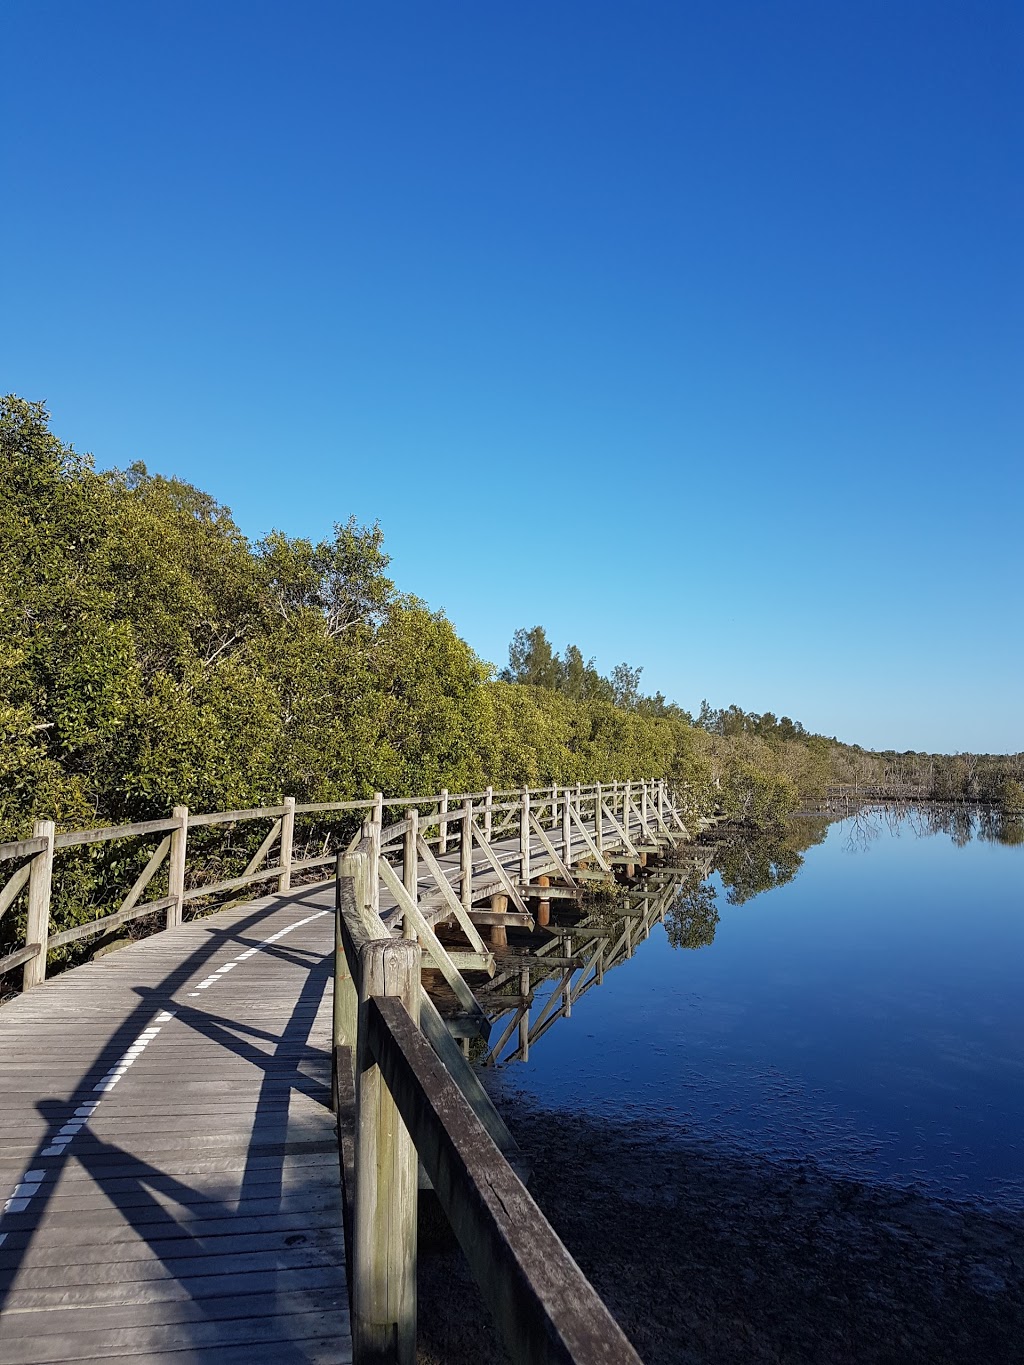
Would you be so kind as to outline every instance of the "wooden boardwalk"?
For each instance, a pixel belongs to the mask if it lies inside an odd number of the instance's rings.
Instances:
[[[343,1362],[351,1360],[337,1143],[328,1103],[330,1079],[330,975],[333,946],[333,887],[323,886],[230,909],[153,937],[46,983],[0,1010],[0,1190],[12,1192],[0,1220],[0,1358],[4,1365],[129,1357],[173,1361]]]
[[[33,987],[0,1009],[0,1363],[11,1365],[134,1357],[172,1362],[348,1362],[352,1355],[337,1133],[330,1108],[335,885],[333,880],[242,904],[174,927]],[[398,932],[410,909],[399,876],[428,923],[453,927],[464,880],[473,904],[530,897],[533,882],[595,860],[595,839],[610,859],[623,847],[623,825],[596,812],[589,833],[580,822],[528,826],[460,847],[427,849],[393,873],[380,859],[385,884],[375,888],[381,918]],[[571,968],[561,983],[564,1013],[593,980],[583,971],[574,991]],[[527,1007],[522,1034],[524,1048],[553,1022],[547,1009],[531,1035]],[[553,923],[538,954],[562,947],[565,929]],[[492,996],[479,1020],[500,1017],[513,1003]],[[631,825],[625,805],[626,830],[639,847],[642,817]],[[607,966],[618,960],[623,946],[608,939]],[[511,979],[506,961],[493,978],[494,988]],[[418,845],[405,831],[405,859]],[[648,933],[656,906],[640,927]]]

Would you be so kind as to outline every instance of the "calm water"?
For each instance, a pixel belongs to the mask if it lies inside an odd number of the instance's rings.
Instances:
[[[1024,1210],[1024,848],[978,838],[978,825],[949,832],[925,832],[929,816],[913,813],[897,818],[877,813],[833,824],[787,883],[761,892],[767,861],[727,854],[711,882],[719,920],[707,947],[674,949],[660,924],[632,958],[613,970],[534,1046],[529,1061],[507,1065],[502,1085],[546,1104],[673,1128],[693,1139],[785,1160],[812,1159],[833,1172],[923,1186],[932,1194],[987,1200]],[[790,842],[798,847],[823,833],[825,826],[795,823]],[[783,851],[783,878],[800,856]]]

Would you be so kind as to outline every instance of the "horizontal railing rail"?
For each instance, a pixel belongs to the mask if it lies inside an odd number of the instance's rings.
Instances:
[[[530,882],[530,844],[536,829],[564,847],[582,830],[600,860],[604,815],[628,825],[635,815],[645,825],[650,810],[656,810],[658,821],[682,823],[673,803],[666,800],[664,782],[644,781],[503,790],[488,787],[478,792],[385,797],[336,802],[298,803],[288,796],[278,805],[203,813],[177,805],[169,817],[93,829],[57,832],[52,821],[37,820],[31,837],[0,844],[0,863],[20,863],[0,889],[0,918],[25,896],[24,943],[0,958],[0,977],[21,966],[23,990],[45,980],[49,952],[104,935],[131,921],[161,914],[164,929],[182,923],[185,907],[272,883],[280,893],[290,890],[293,877],[333,868],[338,853],[326,839],[321,853],[295,857],[296,817],[363,815],[375,827],[377,852],[400,857],[406,887],[423,849],[442,860],[458,847],[462,861],[461,869],[441,887],[439,872],[434,877],[442,911],[454,896],[467,911],[474,896],[474,850],[503,836],[520,842],[519,882]],[[56,853],[153,836],[164,836],[132,886],[108,908],[83,923],[60,926],[51,924]],[[209,878],[189,870],[190,834],[202,830],[240,826],[270,820],[271,829],[249,862],[234,875]],[[503,865],[483,872],[483,884],[512,880]],[[146,901],[144,894],[158,876],[166,885],[166,892]],[[403,817],[384,828],[383,812],[401,809]],[[514,885],[500,889],[517,898]],[[482,949],[471,940],[471,950],[479,955]]]

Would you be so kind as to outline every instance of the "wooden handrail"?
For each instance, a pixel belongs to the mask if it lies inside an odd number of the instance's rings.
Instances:
[[[391,936],[371,905],[379,847],[367,828],[351,852],[339,857],[337,869],[333,1048],[335,1105],[339,1113],[339,1151],[345,1194],[355,1365],[403,1365],[415,1356],[415,1314],[417,1165],[422,1162],[515,1361],[584,1365],[640,1365],[638,1356],[545,1219],[503,1153],[519,1154],[510,1134],[420,986],[421,951],[416,939]],[[384,874],[417,932],[433,938],[410,893],[388,866]],[[421,1013],[430,1034],[420,1032]]]
[[[34,986],[45,978],[47,948],[78,942],[145,915],[165,911],[167,929],[182,923],[184,905],[276,879],[279,892],[290,889],[292,875],[332,865],[335,853],[295,860],[292,850],[295,818],[302,815],[366,812],[377,832],[377,845],[413,838],[434,826],[440,832],[429,841],[444,855],[452,841],[464,846],[462,903],[468,910],[473,888],[471,847],[466,847],[465,810],[468,802],[473,808],[473,824],[481,820],[486,842],[507,831],[519,830],[523,865],[528,873],[530,823],[539,816],[556,831],[561,820],[564,843],[574,822],[579,829],[584,806],[589,822],[602,797],[626,825],[630,808],[643,815],[650,808],[653,824],[664,824],[656,795],[665,784],[652,781],[497,790],[466,794],[445,791],[427,796],[376,797],[354,801],[298,803],[287,797],[281,805],[197,813],[178,806],[170,817],[113,826],[57,833],[49,821],[38,821],[33,836],[0,844],[0,863],[25,861],[0,888],[0,916],[28,889],[33,928],[27,942],[40,945],[26,957],[27,947],[0,959],[0,975],[25,963],[24,987]],[[140,894],[157,869],[151,862],[121,905],[89,922],[50,936],[51,881],[55,851],[162,833],[170,842],[158,864],[167,858],[168,896],[139,905]],[[189,833],[198,829],[261,820],[277,821],[242,874],[202,885],[185,887]],[[385,807],[410,808],[411,814],[382,830],[381,813]],[[685,826],[673,806],[667,808],[668,816],[685,834]],[[263,863],[275,842],[280,847],[277,863]],[[632,785],[640,792],[643,811],[628,796]],[[601,829],[594,814],[599,855]]]

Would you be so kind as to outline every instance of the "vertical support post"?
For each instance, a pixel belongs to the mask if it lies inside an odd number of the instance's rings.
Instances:
[[[550,922],[550,900],[541,898],[538,903],[536,919],[536,924],[541,927],[547,926]],[[546,875],[540,875],[537,879],[537,884],[542,887],[546,887],[550,885],[550,877]]]
[[[558,803],[558,786],[556,782],[552,787],[551,815],[550,826],[552,830],[557,830],[559,822]]]
[[[284,810],[280,838],[280,854],[279,863],[281,870],[278,880],[278,890],[279,894],[289,891],[291,886],[291,869],[293,858],[295,807],[295,797],[287,796],[283,800]]]
[[[473,826],[473,800],[467,799],[462,809],[460,847],[460,891],[462,903],[467,911],[472,908],[473,850],[472,830]]]
[[[665,784],[664,779],[659,779],[657,783],[657,804],[658,814],[662,823],[664,823],[665,807]]]
[[[373,814],[368,827],[364,825],[364,833],[370,841],[371,858],[367,878],[367,903],[375,915],[379,915],[380,901],[380,888],[379,863],[381,852],[381,839],[383,827],[383,793],[377,792],[374,797]]]
[[[359,1361],[414,1365],[416,1354],[416,1297],[418,1162],[416,1151],[369,1046],[367,1023],[369,1001],[375,996],[398,996],[415,1022],[419,1019],[420,981],[420,950],[418,944],[405,940],[367,942],[360,950],[359,1015],[356,1075],[356,1180],[353,1227],[352,1325],[354,1358]]]
[[[34,822],[33,836],[46,839],[46,847],[32,857],[29,876],[26,933],[26,944],[39,944],[39,953],[23,965],[23,989],[27,990],[45,981],[48,944],[54,850],[55,826],[53,820],[39,819]]]
[[[352,882],[352,900],[357,908],[365,904],[369,878],[371,874],[370,860],[365,853],[339,854],[336,866],[336,897],[332,1040],[332,1057],[336,1066],[339,1046],[347,1048],[354,1069],[357,1049],[358,994],[344,947],[342,921],[344,888],[343,881],[348,880]],[[337,1112],[337,1078],[335,1074],[332,1085],[332,1108]]]
[[[642,786],[641,795],[641,817],[644,825],[649,825],[649,813],[648,798],[649,794],[648,787],[648,783],[645,781]]]
[[[490,943],[492,947],[507,947],[507,928],[503,925],[494,924],[490,930]],[[508,896],[503,893],[494,893],[490,899],[490,906],[492,913],[503,914],[507,912],[508,902]]]
[[[167,911],[166,925],[168,929],[181,924],[183,918],[184,886],[187,848],[188,820],[189,811],[187,806],[174,806],[172,816],[178,823],[171,833],[171,843],[169,853],[168,894],[173,900]]]
[[[486,842],[490,845],[492,838],[493,796],[493,787],[488,785],[485,791],[484,818],[484,837]]]
[[[602,799],[602,785],[598,782],[595,787],[595,845],[599,853],[603,854],[604,849],[603,834]]]
[[[631,826],[631,793],[632,783],[628,781],[624,783],[623,796],[623,828],[625,829],[627,836],[631,837],[630,824]]]
[[[403,883],[412,900],[418,903],[418,849],[417,842],[419,831],[419,813],[417,808],[413,807],[407,811],[407,826],[404,838],[403,855]],[[403,921],[403,938],[417,940],[417,935],[408,913]]]
[[[403,844],[403,883],[406,890],[415,901],[416,898],[418,863],[417,839],[419,828],[419,815],[417,807],[410,807],[407,813],[407,824]]]
[[[529,788],[523,787],[521,797],[520,848],[520,871],[521,881],[528,886],[530,881],[531,863],[531,846],[530,817],[531,801]]]
[[[440,794],[439,823],[439,841],[438,856],[443,858],[447,854],[448,836],[448,827],[447,820],[449,801],[449,790],[445,787]]]
[[[571,865],[571,808],[570,804],[572,799],[571,790],[567,787],[562,790],[562,830],[563,860],[567,867]]]

